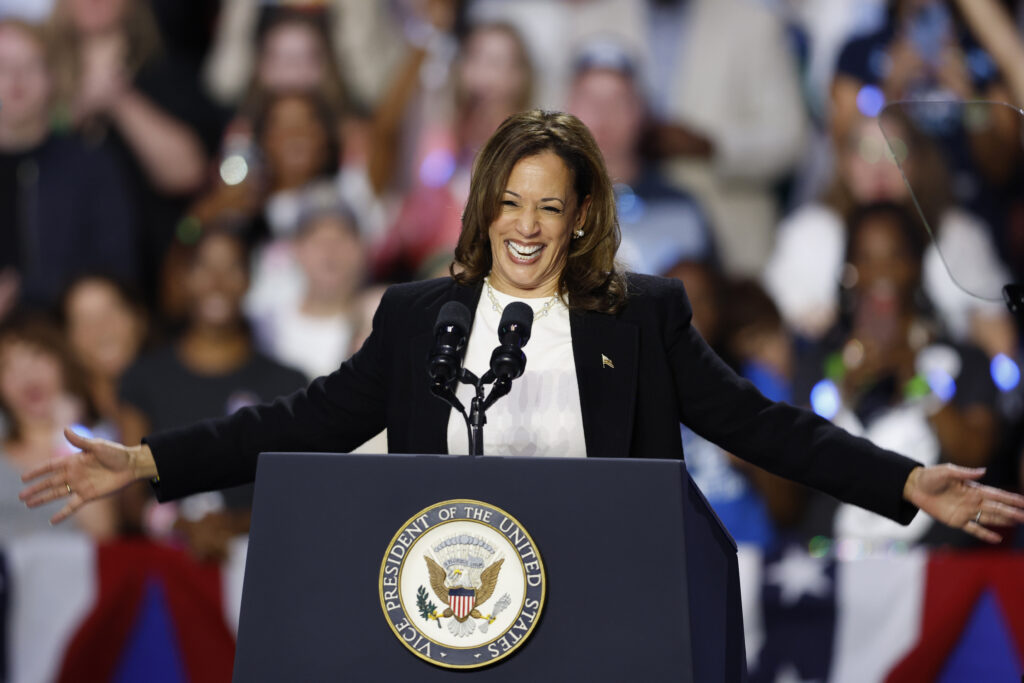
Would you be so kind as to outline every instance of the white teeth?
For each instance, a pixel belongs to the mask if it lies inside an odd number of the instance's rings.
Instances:
[[[538,252],[542,247],[542,245],[523,246],[508,240],[506,244],[510,252],[515,256],[522,258],[529,258]]]

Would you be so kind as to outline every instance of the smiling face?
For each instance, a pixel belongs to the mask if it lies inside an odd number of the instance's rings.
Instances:
[[[119,377],[135,357],[143,340],[144,324],[140,314],[123,297],[112,283],[101,279],[86,279],[77,283],[68,293],[64,310],[67,323],[68,339],[80,363],[90,372],[113,380]]]
[[[60,360],[48,351],[30,342],[15,338],[10,338],[0,343],[0,404],[5,406],[11,418],[19,423],[46,419],[52,416],[64,388]]]
[[[245,248],[240,239],[226,234],[214,234],[207,237],[199,244],[185,282],[191,301],[191,321],[194,326],[204,326],[208,328],[232,328],[242,320],[241,303],[249,284]]]
[[[506,294],[524,298],[547,297],[557,292],[562,271],[566,265],[573,231],[583,224],[589,203],[587,198],[580,204],[573,189],[573,175],[560,157],[550,150],[519,160],[512,169],[501,202],[500,212],[488,229],[492,260],[490,279],[493,287]]]
[[[324,50],[321,39],[312,26],[304,22],[283,23],[269,30],[264,41],[257,68],[257,78],[261,87],[272,92],[300,91],[307,92],[315,90],[324,80],[326,69]]]

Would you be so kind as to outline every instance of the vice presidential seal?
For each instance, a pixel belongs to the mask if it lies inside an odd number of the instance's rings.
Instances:
[[[542,560],[532,538],[515,518],[495,506],[477,500],[459,499],[439,502],[414,515],[398,530],[387,548],[380,570],[380,598],[383,611],[393,632],[405,646],[422,659],[447,668],[475,668],[496,662],[512,653],[528,638],[539,618],[545,598],[546,583]]]

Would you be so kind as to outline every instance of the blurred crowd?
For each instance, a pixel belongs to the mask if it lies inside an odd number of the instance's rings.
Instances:
[[[185,0],[0,0],[0,541],[43,530],[55,508],[25,511],[16,500],[20,473],[70,448],[61,435],[63,425],[135,445],[146,433],[213,417],[293,391],[342,363],[363,341],[384,285],[448,274],[475,153],[506,116],[534,106],[570,111],[591,127],[616,187],[625,268],[684,280],[701,334],[738,371],[772,398],[806,406],[857,434],[922,461],[988,467],[987,481],[1020,491],[1024,396],[1019,385],[1020,325],[998,300],[1003,283],[1024,280],[1024,127],[1024,2],[1005,0]],[[769,547],[794,537],[817,553],[900,552],[915,545],[970,546],[967,536],[918,518],[906,529],[749,467],[684,427],[687,466],[737,540]],[[186,545],[202,559],[223,558],[229,538],[248,531],[251,490],[244,488],[159,506],[141,485],[112,500],[90,504],[70,524],[98,539],[142,534]]]

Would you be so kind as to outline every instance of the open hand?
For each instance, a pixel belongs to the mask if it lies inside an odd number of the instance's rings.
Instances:
[[[1024,497],[975,482],[986,472],[983,468],[967,468],[949,464],[917,468],[912,471],[905,485],[903,497],[939,521],[964,531],[986,542],[998,543],[1002,538],[988,527],[1006,527],[1024,522]]]
[[[18,496],[30,507],[36,507],[61,498],[68,498],[67,504],[50,519],[51,524],[55,524],[67,518],[87,502],[118,491],[139,477],[140,456],[145,446],[131,448],[106,440],[82,437],[66,427],[64,433],[67,440],[82,451],[53,458],[46,464],[26,473],[22,477],[23,482],[41,480],[25,489]]]

